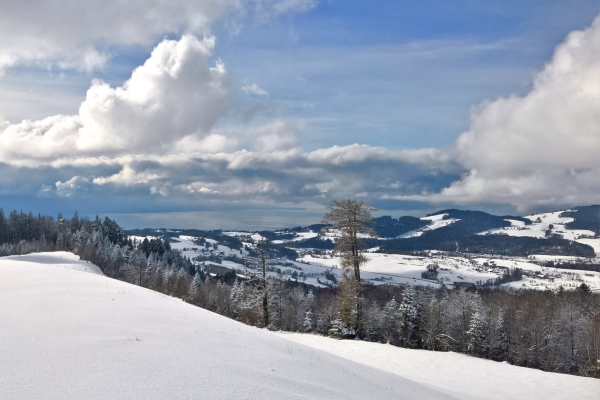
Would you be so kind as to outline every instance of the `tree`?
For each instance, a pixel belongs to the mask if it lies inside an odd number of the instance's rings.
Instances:
[[[268,260],[269,248],[269,242],[266,238],[259,241],[256,247],[259,255],[259,259],[262,270],[262,279],[263,299],[262,303],[264,326],[268,327],[270,322],[269,317],[269,297],[267,281],[266,269]]]
[[[418,304],[417,293],[413,286],[407,286],[402,294],[402,300],[399,307],[398,314],[398,327],[401,345],[405,347],[416,347],[419,327],[419,311],[420,305]]]
[[[468,337],[467,350],[472,354],[478,357],[487,358],[489,353],[488,340],[483,314],[479,311],[476,311],[472,316],[467,333]]]
[[[359,234],[367,234],[374,237],[372,212],[374,209],[362,201],[348,199],[344,200],[333,200],[322,222],[326,225],[325,229],[333,229],[339,236],[335,244],[334,254],[339,254],[346,281],[351,280],[345,288],[355,293],[348,293],[350,299],[355,298],[354,304],[356,319],[354,323],[354,327],[359,337],[363,337],[362,320],[362,311],[363,305],[360,270],[361,265],[369,261],[364,254],[365,245]]]

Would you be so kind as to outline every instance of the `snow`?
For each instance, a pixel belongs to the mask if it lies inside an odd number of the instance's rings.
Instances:
[[[240,256],[248,253],[243,249],[241,254],[239,250],[229,248],[221,244],[220,243],[217,250],[209,249],[211,250],[206,250],[204,246],[196,244],[192,241],[199,239],[197,237],[181,235],[176,239],[177,242],[170,243],[172,249],[181,251],[182,255],[186,257],[193,258],[203,254],[204,253],[213,253],[217,254],[222,253],[222,256]],[[211,244],[219,243],[218,241],[210,238],[205,238],[205,241]]]
[[[459,219],[450,218],[448,219],[442,219],[449,214],[445,213],[426,217],[419,218],[424,221],[430,221],[430,224],[422,228],[402,234],[397,238],[408,238],[421,236],[424,232],[438,229],[447,226],[461,220]]]
[[[264,330],[250,327],[167,296],[103,276],[80,271],[77,260],[62,253],[30,255],[28,262],[22,257],[0,258],[0,355],[0,383],[2,398],[17,399],[130,399],[209,398],[288,399],[311,398],[346,399],[447,399],[451,398],[422,384],[370,366],[346,360],[330,353],[291,341]],[[62,265],[75,265],[75,270]]]
[[[494,229],[479,233],[480,235],[489,234],[505,234],[511,236],[530,237],[545,238],[548,230],[553,234],[561,235],[564,239],[576,241],[591,246],[594,250],[597,256],[600,256],[600,238],[595,238],[595,232],[587,230],[577,230],[567,229],[564,225],[574,221],[572,217],[559,217],[565,211],[555,211],[555,212],[530,215],[525,217],[533,222],[527,226],[523,221],[519,221],[508,219],[505,220],[510,222],[511,226],[498,229]],[[549,226],[552,225],[552,230]],[[586,238],[589,236],[593,238]]]
[[[292,239],[282,240],[273,240],[272,243],[274,243],[278,244],[291,242],[300,241],[312,238],[319,236],[319,232],[314,232],[311,230],[308,232],[298,232],[296,233],[296,237]]]
[[[361,278],[374,284],[404,284],[437,287],[442,286],[434,281],[422,279],[421,275],[429,264],[437,264],[440,268],[438,272],[438,281],[450,287],[456,282],[468,282],[478,284],[500,277],[507,268],[521,268],[528,276],[523,276],[523,280],[504,284],[505,287],[558,290],[560,286],[568,290],[573,290],[585,281],[593,290],[600,289],[600,273],[591,271],[549,268],[534,262],[550,260],[567,262],[574,261],[583,261],[579,258],[560,256],[534,256],[530,259],[522,257],[479,256],[470,258],[457,256],[448,256],[440,252],[431,252],[428,257],[397,254],[365,253],[369,261],[361,267]],[[300,258],[298,263],[293,263],[306,273],[323,273],[327,270],[331,269],[338,279],[342,279],[342,271],[338,268],[340,261],[338,257],[322,256],[311,255],[307,254]]]
[[[16,263],[34,263],[42,265],[50,265],[54,267],[58,267],[78,271],[87,272],[99,275],[104,275],[100,269],[95,265],[85,261],[80,260],[80,257],[72,253],[63,251],[59,251],[57,252],[46,252],[12,256],[0,258],[3,261],[10,261]]]
[[[179,239],[186,241],[193,242],[191,241],[197,240],[197,238],[193,236],[179,235]]]
[[[253,240],[257,241],[261,241],[261,240],[265,239],[263,236],[257,233],[255,233],[250,236]]]
[[[506,399],[551,400],[575,399],[582,400],[597,400],[600,392],[600,380],[569,375],[553,373],[475,358],[463,354],[448,352],[444,353],[400,348],[389,345],[353,340],[342,341],[314,335],[287,333],[281,332],[279,336],[316,349],[323,350],[349,360],[382,370],[424,385],[458,399],[473,400],[502,400]]]
[[[145,239],[152,240],[157,238],[154,236],[142,236],[130,235],[128,236],[132,241],[143,242]]]
[[[241,237],[250,236],[251,234],[251,232],[241,231],[222,231],[222,234],[225,235],[233,237]]]

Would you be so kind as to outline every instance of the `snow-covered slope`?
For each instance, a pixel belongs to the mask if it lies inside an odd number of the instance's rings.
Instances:
[[[399,238],[405,238],[416,237],[421,236],[424,232],[438,229],[459,221],[459,219],[452,218],[444,219],[448,214],[443,213],[421,218],[419,219],[426,221],[430,221],[430,224],[420,229],[414,231],[408,232],[404,234],[399,236]]]
[[[562,211],[555,211],[555,212],[536,214],[524,217],[532,221],[528,226],[522,221],[506,219],[512,226],[483,232],[479,234],[505,234],[511,236],[546,238],[547,232],[553,235],[556,235],[568,240],[572,240],[592,246],[597,255],[600,256],[600,239],[595,238],[595,232],[588,230],[569,229],[564,226],[574,220],[572,217],[561,217]],[[572,212],[576,210],[568,210]]]
[[[278,337],[269,332],[244,325],[161,294],[102,276],[62,267],[66,264],[79,265],[62,253],[0,259],[0,398],[5,399],[198,399],[202,398],[277,399],[307,398],[348,399],[450,399],[445,394],[394,374],[340,358],[332,354]]]
[[[547,372],[526,368],[513,366],[509,364],[474,358],[463,354],[449,352],[445,353],[408,349],[375,343],[359,341],[341,341],[314,335],[287,333],[278,333],[283,337],[308,346],[326,351],[344,358],[380,369],[417,382],[447,394],[457,399],[482,400],[524,399],[531,400],[565,400],[569,399],[586,400],[597,400],[600,396],[600,380]]]
[[[59,251],[57,252],[46,252],[23,255],[12,256],[0,258],[4,262],[10,261],[15,262],[20,262],[35,263],[43,265],[49,265],[55,267],[59,267],[84,272],[88,272],[99,275],[104,275],[100,269],[95,265],[85,261],[80,260],[80,257],[72,253],[63,251]]]

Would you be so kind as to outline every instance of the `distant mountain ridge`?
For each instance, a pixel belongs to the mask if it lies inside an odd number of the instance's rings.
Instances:
[[[404,216],[399,217],[383,216],[374,219],[375,238],[364,238],[367,247],[390,253],[418,252],[427,250],[454,251],[467,253],[496,254],[510,256],[525,256],[537,254],[594,258],[600,250],[600,205],[591,205],[526,216],[503,215],[499,216],[475,210],[445,209],[429,214],[424,217]],[[307,226],[275,231],[261,230],[256,233],[273,242],[273,250],[279,254],[294,258],[295,254],[291,248],[309,248],[325,250],[333,249],[334,243],[333,238],[316,235],[326,226],[320,223]],[[148,229],[135,229],[127,232],[139,236],[151,235],[169,237],[176,237],[182,235],[211,238],[231,248],[241,248],[242,243],[239,239],[225,235],[220,231]],[[312,232],[311,236],[303,238],[302,233]]]
[[[379,239],[366,239],[368,247],[378,246],[381,252],[405,252],[429,250],[452,251],[499,254],[517,256],[526,256],[532,254],[541,254],[583,257],[597,257],[594,248],[587,244],[563,237],[564,229],[589,231],[587,236],[600,234],[600,205],[576,207],[544,214],[536,214],[537,218],[507,215],[498,216],[481,211],[446,209],[429,214],[421,218],[410,216],[404,216],[397,218],[386,216],[375,218],[375,231]],[[300,248],[316,248],[329,249],[333,247],[333,242],[311,238],[310,240],[298,241],[287,245]],[[532,225],[543,224],[536,220],[547,215],[561,222],[554,224],[547,224],[548,228],[540,235],[540,229],[534,230]],[[573,218],[572,222],[562,222],[565,218]],[[516,233],[506,229],[516,229]],[[449,222],[444,224],[439,221]]]

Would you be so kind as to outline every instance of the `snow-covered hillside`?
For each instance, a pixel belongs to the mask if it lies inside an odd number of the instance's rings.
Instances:
[[[483,400],[525,399],[530,400],[565,400],[569,399],[586,400],[596,400],[600,394],[600,380],[546,372],[538,370],[513,366],[507,363],[474,358],[467,355],[450,352],[444,353],[409,349],[376,343],[361,341],[342,341],[314,335],[280,332],[281,337],[318,349],[326,351],[352,361],[371,366],[420,383],[458,399]]]
[[[554,212],[537,214],[526,216],[532,223],[527,225],[522,221],[506,219],[512,226],[499,229],[495,229],[479,233],[480,234],[505,234],[510,236],[531,237],[544,238],[548,235],[556,235],[568,240],[572,240],[589,245],[594,248],[597,256],[600,256],[600,238],[595,238],[595,232],[588,230],[583,230],[569,229],[564,226],[573,221],[575,218],[559,216],[565,211],[556,211]],[[577,210],[566,210],[574,213]]]
[[[285,399],[289,398],[364,399],[544,399],[596,399],[600,389],[600,380],[543,372],[474,358],[459,354],[411,350],[360,341],[339,341],[311,335],[277,334],[244,325],[170,297],[96,274],[93,266],[68,253],[59,252],[0,258],[0,385],[2,399],[132,399],[198,398]]]
[[[449,214],[443,213],[425,217],[420,218],[421,220],[430,222],[430,224],[420,229],[414,231],[408,232],[398,237],[405,238],[416,237],[420,236],[425,232],[438,229],[449,225],[460,220],[453,218],[443,219]]]
[[[355,399],[447,399],[451,398],[424,385],[391,373],[340,358],[330,353],[281,338],[267,331],[247,326],[156,292],[80,270],[85,264],[63,253],[47,254],[0,259],[0,389],[2,399],[190,399],[195,398],[285,399],[300,398]]]

